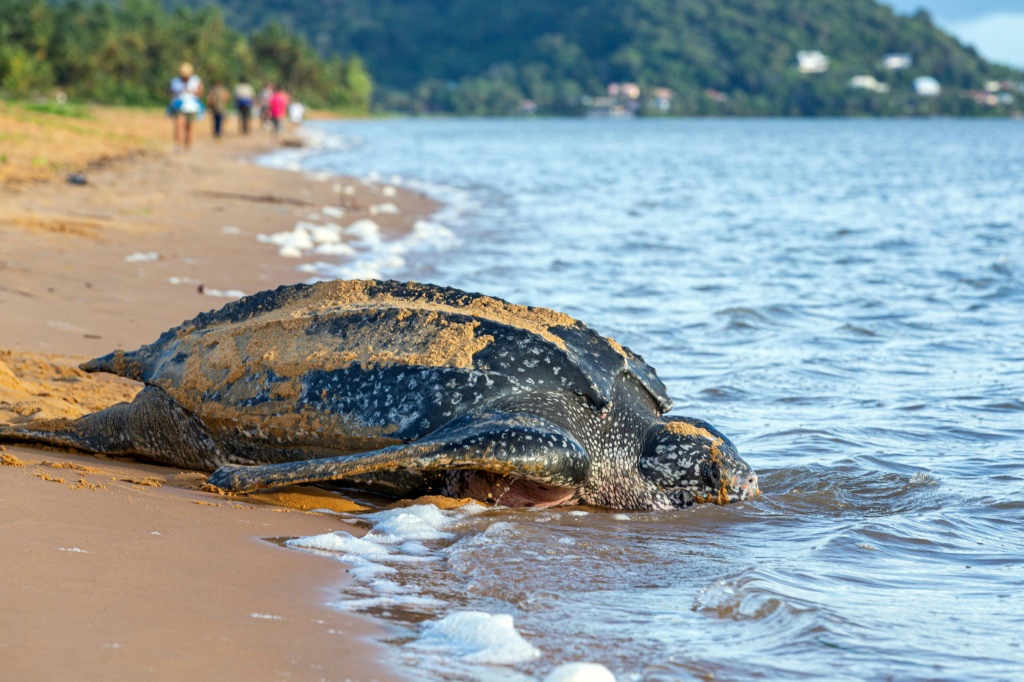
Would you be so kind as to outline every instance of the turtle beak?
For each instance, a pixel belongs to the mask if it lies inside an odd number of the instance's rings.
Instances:
[[[751,499],[761,494],[758,484],[758,477],[756,473],[748,470],[748,472],[738,474],[733,477],[732,485],[730,487],[734,490],[739,490],[739,500],[746,500]]]

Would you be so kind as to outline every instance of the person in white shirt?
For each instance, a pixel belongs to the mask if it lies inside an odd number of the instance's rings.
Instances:
[[[194,73],[194,69],[191,63],[183,62],[179,68],[179,74],[171,80],[170,86],[171,102],[168,108],[168,113],[174,118],[174,137],[175,151],[182,150],[186,151],[190,150],[192,143],[192,122],[203,114],[204,106],[200,98],[203,90],[203,85],[199,76]]]

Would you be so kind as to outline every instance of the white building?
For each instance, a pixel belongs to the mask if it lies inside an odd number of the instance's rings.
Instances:
[[[914,79],[913,84],[916,93],[920,96],[930,97],[937,96],[941,93],[941,85],[936,79],[930,76],[921,76]]]
[[[888,53],[882,59],[882,63],[885,68],[891,70],[901,70],[910,68],[913,64],[913,56],[907,53]]]
[[[799,73],[810,74],[823,73],[829,71],[829,61],[828,57],[818,50],[800,50],[796,55]]]
[[[873,75],[856,75],[850,79],[849,86],[855,89],[862,89],[883,94],[890,92],[890,85],[880,82]]]

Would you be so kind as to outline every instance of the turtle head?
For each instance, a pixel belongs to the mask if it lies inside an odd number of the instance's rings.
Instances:
[[[709,424],[701,420],[678,417],[665,417],[657,420],[648,433],[639,461],[639,472],[666,497],[674,508],[685,508],[695,503],[712,502],[720,504],[752,498],[760,493],[757,483],[757,475],[738,455],[730,440]]]

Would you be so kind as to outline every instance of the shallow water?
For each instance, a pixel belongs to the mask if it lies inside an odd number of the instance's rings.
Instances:
[[[496,510],[454,518],[445,535],[409,549],[430,560],[393,562],[392,582],[427,600],[366,605],[403,628],[395,641],[406,664],[448,677],[542,676],[559,662],[585,660],[605,664],[621,679],[726,678],[1019,678],[1024,667],[1024,122],[937,120],[784,120],[758,121],[411,120],[321,124],[329,147],[286,157],[305,168],[360,175],[393,174],[450,202],[438,220],[457,234],[459,245],[417,254],[382,274],[449,285],[566,311],[643,355],[669,387],[678,414],[706,418],[728,435],[761,476],[763,496],[752,502],[667,513],[634,513]],[[505,668],[460,665],[410,646],[423,622],[466,609],[514,615],[516,628],[542,656]],[[338,603],[381,592],[364,580]]]

